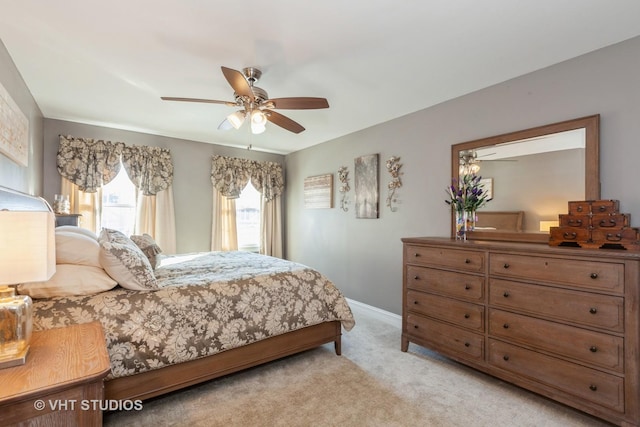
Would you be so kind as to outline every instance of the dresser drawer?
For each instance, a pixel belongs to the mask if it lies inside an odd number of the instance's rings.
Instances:
[[[445,267],[472,272],[484,272],[484,253],[480,252],[442,248],[428,247],[409,245],[405,245],[405,259],[407,263],[425,265]]]
[[[413,291],[407,291],[407,310],[421,314],[444,321],[456,324],[480,332],[484,332],[484,306],[468,303],[431,294]]]
[[[408,265],[406,275],[407,287],[411,289],[436,293],[471,300],[481,301],[484,297],[484,276],[473,275],[410,265]]]
[[[489,288],[489,301],[492,306],[513,309],[540,317],[545,317],[618,332],[624,332],[624,299],[620,297],[610,296],[522,283],[498,279],[490,279]]]
[[[620,263],[590,262],[569,259],[518,255],[497,253],[491,254],[489,264],[490,274],[536,281],[546,281],[592,289],[624,293],[624,265]]]
[[[465,357],[481,362],[484,358],[484,336],[465,330],[421,316],[410,313],[407,317],[407,333],[421,341],[429,344],[429,347],[446,354],[447,353]]]
[[[489,339],[489,363],[500,368],[526,378],[566,392],[572,395],[617,411],[624,411],[624,380],[620,377],[532,351],[496,340]]]
[[[499,310],[490,309],[489,318],[489,334],[495,337],[522,344],[593,365],[623,373],[624,340],[620,337],[592,331]]]

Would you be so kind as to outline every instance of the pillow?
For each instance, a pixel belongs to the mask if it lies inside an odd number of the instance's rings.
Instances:
[[[94,294],[106,291],[114,288],[117,284],[102,268],[84,265],[62,264],[56,266],[56,273],[47,281],[22,284],[18,285],[17,290],[19,294],[28,295],[32,298],[45,298],[61,296],[86,295]]]
[[[158,288],[156,279],[153,272],[151,265],[148,259],[136,245],[132,240],[119,231],[105,228],[101,231],[98,241],[100,245],[100,262],[105,271],[124,288],[135,290],[152,290]]]
[[[100,246],[97,241],[83,234],[72,232],[55,232],[56,260],[56,264],[72,264],[92,266],[102,268],[99,258]]]
[[[154,240],[149,234],[145,233],[141,235],[134,235],[130,236],[131,240],[136,244],[147,257],[149,259],[151,266],[155,269],[158,263],[157,257],[162,251],[161,249]]]
[[[67,225],[63,226],[59,226],[55,228],[56,233],[59,232],[71,232],[87,236],[97,241],[98,237],[94,232],[88,229],[75,226]]]

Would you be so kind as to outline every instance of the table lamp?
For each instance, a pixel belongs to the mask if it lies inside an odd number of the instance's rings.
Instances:
[[[32,302],[29,296],[15,294],[15,285],[23,283],[43,281],[48,280],[55,272],[55,215],[50,211],[18,211],[0,210],[0,368],[4,368],[24,364],[28,353],[32,328]]]

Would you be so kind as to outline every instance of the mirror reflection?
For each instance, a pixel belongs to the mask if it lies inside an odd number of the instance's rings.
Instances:
[[[472,172],[483,177],[485,188],[491,192],[492,201],[477,211],[476,231],[470,233],[468,238],[475,239],[547,242],[549,227],[556,226],[559,214],[567,212],[567,201],[599,199],[598,141],[599,117],[597,115],[459,144],[452,146],[452,166],[456,177]]]

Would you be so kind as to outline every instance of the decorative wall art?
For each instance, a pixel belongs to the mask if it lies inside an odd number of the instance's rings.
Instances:
[[[400,178],[401,173],[400,169],[403,165],[399,163],[400,157],[393,156],[388,159],[386,163],[386,167],[392,179],[388,184],[388,195],[386,200],[386,204],[390,209],[393,212],[397,211],[397,207],[392,204],[398,201],[395,197],[396,190],[402,186],[402,182]]]
[[[489,200],[493,199],[493,178],[481,178],[479,184],[483,186],[484,187],[482,187],[486,195],[487,200]]]
[[[29,123],[27,118],[14,101],[4,87],[0,83],[0,152],[12,160],[23,166],[28,166]]]
[[[304,183],[304,208],[309,209],[332,208],[333,194],[333,174],[325,174],[323,175],[313,176],[305,178]]]
[[[342,194],[340,203],[340,207],[344,212],[348,211],[348,199],[347,194],[350,190],[348,172],[348,168],[345,166],[341,166],[338,171],[338,176],[341,183],[339,191]]]
[[[355,200],[356,218],[364,218],[373,219],[378,218],[379,211],[378,172],[379,154],[373,154],[359,157],[355,159],[354,177],[355,187]]]

